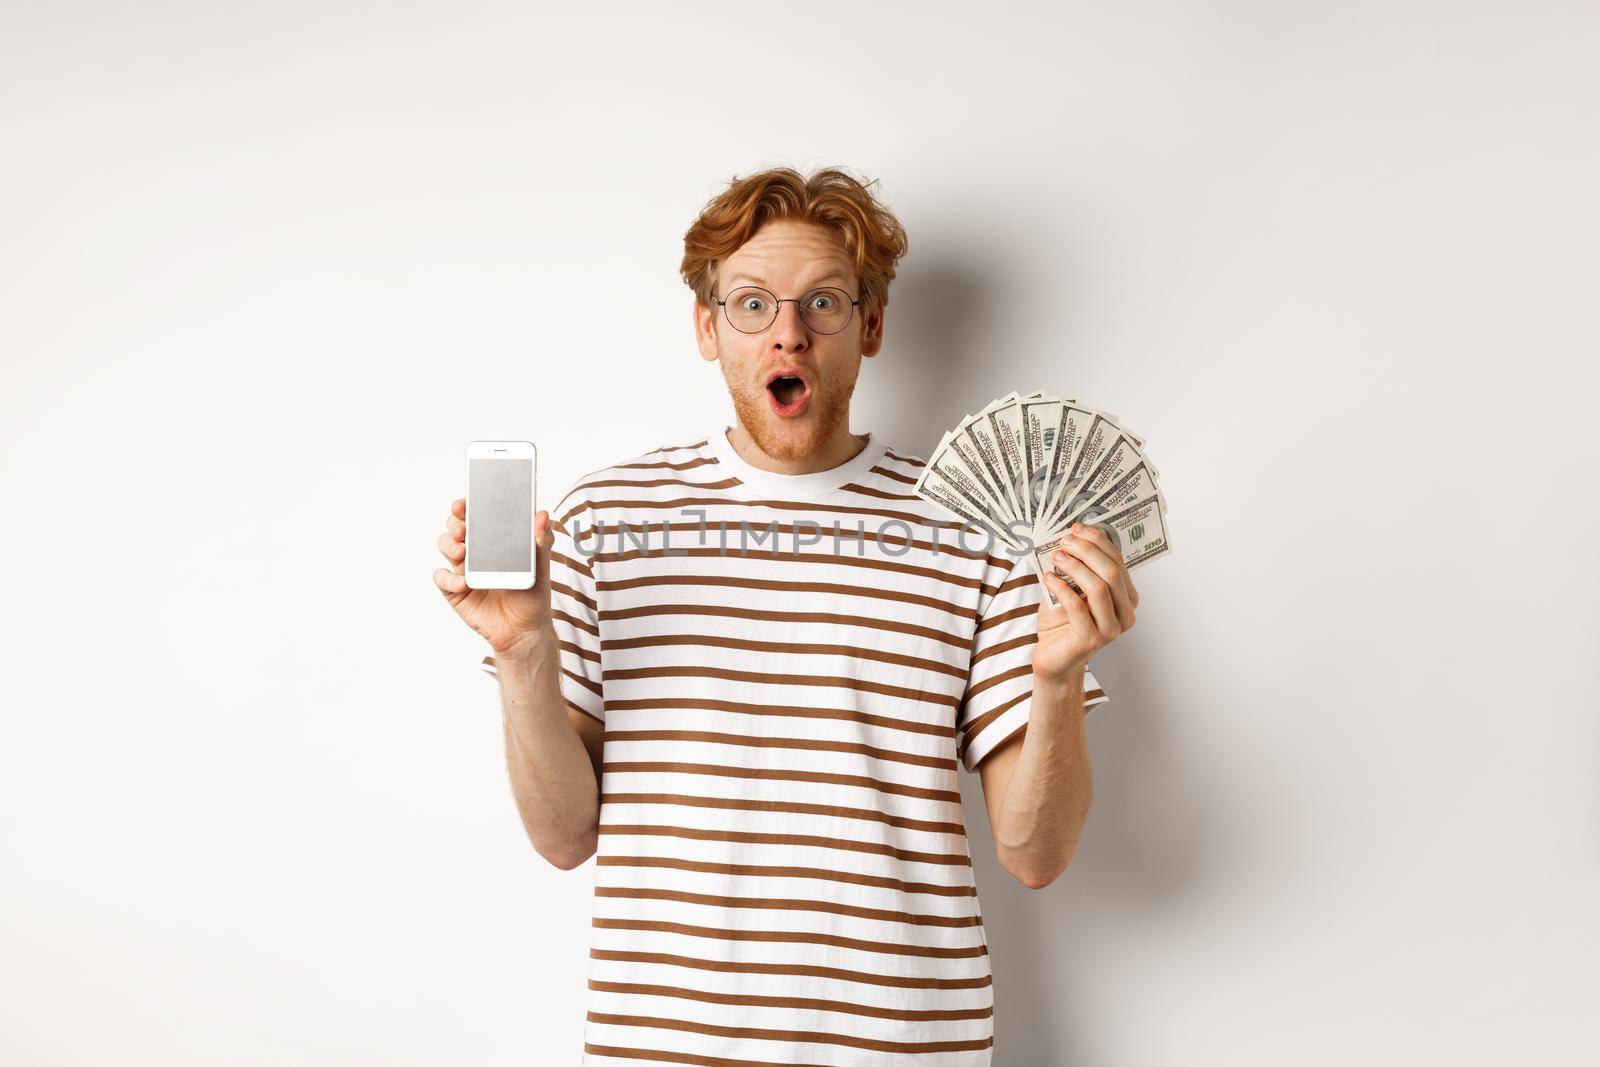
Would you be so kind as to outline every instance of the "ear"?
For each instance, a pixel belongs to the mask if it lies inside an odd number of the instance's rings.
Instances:
[[[861,340],[861,356],[869,358],[877,354],[882,347],[885,309],[881,308],[871,316],[864,317]]]
[[[718,358],[717,337],[716,333],[717,325],[716,307],[706,307],[696,298],[693,304],[694,329],[697,343],[701,357],[708,362],[715,362]]]

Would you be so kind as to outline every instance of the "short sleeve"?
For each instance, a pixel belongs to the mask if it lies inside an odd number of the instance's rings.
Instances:
[[[967,686],[958,714],[958,753],[967,771],[975,771],[986,755],[1027,725],[1033,692],[1032,653],[1037,640],[1037,613],[1043,590],[1030,556],[1020,556],[1004,570],[997,566],[990,572],[1000,577],[997,589],[979,602],[979,618],[974,637]],[[1109,699],[1090,671],[1084,670],[1084,703],[1087,711]]]
[[[553,624],[560,648],[561,690],[568,705],[603,723],[604,713],[596,584],[592,562],[581,550],[580,544],[594,544],[587,505],[573,491],[569,492],[552,514],[553,543],[550,555],[551,601]],[[493,655],[486,655],[479,664],[486,673],[499,679]]]

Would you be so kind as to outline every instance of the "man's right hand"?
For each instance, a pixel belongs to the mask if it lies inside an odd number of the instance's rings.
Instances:
[[[464,578],[466,499],[453,500],[446,530],[438,539],[438,547],[451,566],[434,571],[435,583],[459,616],[490,644],[497,658],[531,654],[545,641],[553,648],[556,642],[551,613],[549,569],[549,555],[554,539],[547,510],[537,511],[532,522],[536,549],[535,584],[528,590],[469,589]]]

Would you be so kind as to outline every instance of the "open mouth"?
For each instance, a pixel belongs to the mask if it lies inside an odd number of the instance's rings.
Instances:
[[[781,417],[796,417],[804,411],[808,403],[810,393],[807,381],[798,373],[781,371],[768,378],[767,387],[773,411]]]

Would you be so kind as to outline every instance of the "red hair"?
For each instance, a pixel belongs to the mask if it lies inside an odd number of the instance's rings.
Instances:
[[[679,270],[700,303],[715,311],[716,268],[768,222],[779,219],[806,221],[834,230],[860,282],[861,320],[885,307],[889,288],[897,261],[907,253],[907,235],[895,216],[869,191],[876,179],[863,183],[840,167],[823,168],[807,178],[791,167],[779,167],[732,179],[728,187],[708,202],[684,236],[685,253]]]

